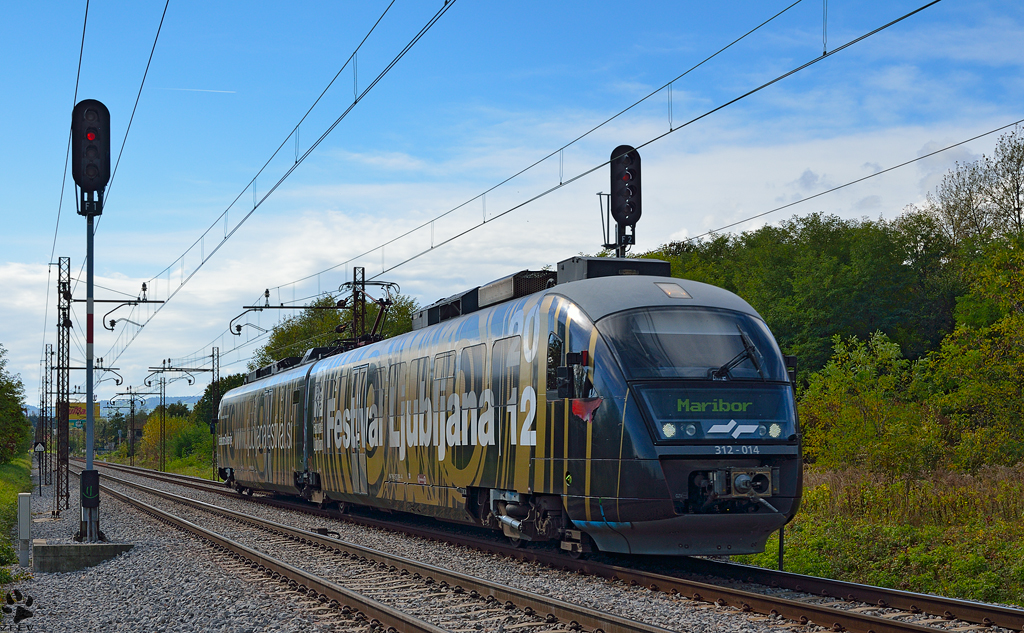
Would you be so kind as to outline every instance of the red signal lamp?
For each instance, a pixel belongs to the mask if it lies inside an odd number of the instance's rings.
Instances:
[[[91,129],[86,132],[86,139],[90,141],[95,141],[97,138],[97,134],[96,130],[92,129]]]

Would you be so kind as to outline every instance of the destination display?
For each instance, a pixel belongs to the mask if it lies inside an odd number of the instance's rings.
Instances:
[[[677,384],[667,385],[636,385],[632,388],[639,396],[658,439],[669,442],[738,440],[771,441],[786,440],[795,433],[795,419],[789,387],[781,385],[696,388]]]

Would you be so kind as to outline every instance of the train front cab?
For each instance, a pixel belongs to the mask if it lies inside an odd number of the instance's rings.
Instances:
[[[569,420],[569,436],[577,435],[576,447],[586,447],[586,454],[575,451],[567,466],[567,478],[584,474],[577,485],[567,484],[565,508],[575,527],[588,534],[602,551],[659,555],[719,555],[761,552],[769,535],[785,524],[796,513],[801,493],[800,444],[793,389],[782,354],[763,321],[750,308],[749,313],[705,306],[659,306],[624,310],[598,319],[588,352],[592,361],[590,394],[602,399],[589,422],[574,414]],[[573,402],[573,410],[587,409]],[[570,355],[568,365],[580,358]]]

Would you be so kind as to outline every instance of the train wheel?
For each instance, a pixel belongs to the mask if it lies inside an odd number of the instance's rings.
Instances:
[[[526,541],[520,537],[516,537],[508,536],[508,540],[511,546],[515,548],[520,548],[524,546]]]
[[[253,489],[249,488],[248,487],[245,491],[246,496],[251,497],[253,494]]]
[[[343,515],[347,513],[349,509],[349,507],[347,503],[343,501],[339,501],[337,504],[337,511],[339,515]]]

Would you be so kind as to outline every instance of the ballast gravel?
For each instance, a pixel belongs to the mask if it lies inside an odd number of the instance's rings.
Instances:
[[[434,542],[407,535],[291,511],[108,470],[101,473],[101,477],[121,478],[258,517],[308,529],[323,527],[339,533],[343,540],[611,613],[677,631],[758,633],[783,630],[810,631],[818,628],[741,612],[731,607],[724,608],[621,583],[548,568],[539,564],[512,560],[445,543]],[[140,544],[162,552],[164,558],[149,556],[137,559],[138,571],[111,572],[120,577],[142,574],[160,581],[135,584],[147,593],[166,593],[183,584],[212,587],[192,594],[197,597],[175,602],[174,612],[189,611],[191,624],[177,628],[182,620],[165,622],[166,628],[124,628],[108,630],[140,631],[163,630],[241,630],[252,631],[329,630],[330,624],[303,613],[295,597],[291,606],[281,606],[281,597],[271,597],[245,579],[232,576],[214,561],[212,550],[107,497],[101,507],[101,527],[112,541],[136,542],[136,549],[118,559],[80,575],[89,586],[88,573],[105,573],[106,568],[132,566],[133,557],[141,555]],[[237,523],[203,513],[202,525],[224,534],[239,530]],[[147,501],[181,516],[193,513],[182,506],[150,497]],[[266,614],[293,612],[295,620],[276,621]],[[106,604],[116,604],[126,596],[123,592],[103,599]],[[264,551],[273,556],[285,556],[268,543]],[[169,608],[152,607],[151,611],[167,617]],[[89,601],[75,602],[75,609],[87,608]],[[160,604],[164,599],[145,599],[146,604]],[[222,600],[216,590],[223,589],[229,599]],[[77,508],[69,515],[77,526]],[[238,605],[261,604],[256,608]],[[156,560],[173,561],[175,566]],[[211,613],[224,620],[215,621]],[[248,628],[234,628],[241,623]]]
[[[5,594],[15,589],[32,598],[31,616],[14,625],[12,615],[2,615],[0,631],[166,633],[216,631],[236,633],[274,632],[291,633],[339,630],[334,622],[320,617],[297,593],[282,590],[231,569],[208,546],[108,496],[101,499],[100,527],[111,543],[133,543],[134,549],[102,564],[76,572],[60,573],[35,573],[2,588]],[[42,497],[34,488],[32,537],[52,543],[70,543],[80,524],[76,477],[70,476],[70,507],[56,520],[51,520],[54,486],[44,486]]]

